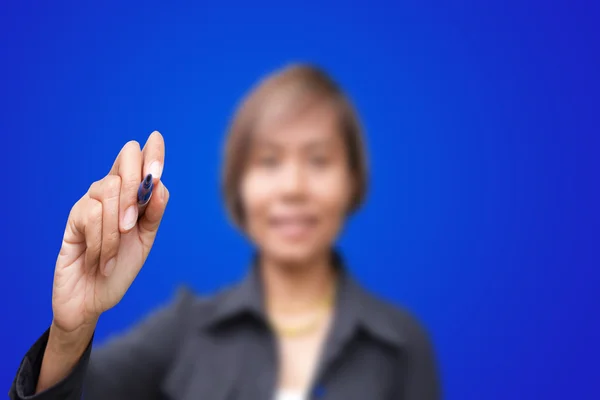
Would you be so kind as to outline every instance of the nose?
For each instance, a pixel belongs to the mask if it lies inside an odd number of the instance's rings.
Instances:
[[[294,199],[303,197],[306,193],[306,175],[300,163],[296,162],[290,162],[286,164],[282,174],[280,184],[281,192],[285,197]]]

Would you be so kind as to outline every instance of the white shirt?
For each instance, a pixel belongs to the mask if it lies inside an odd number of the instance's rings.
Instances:
[[[297,390],[279,389],[276,395],[275,400],[305,400],[307,399],[303,391]]]

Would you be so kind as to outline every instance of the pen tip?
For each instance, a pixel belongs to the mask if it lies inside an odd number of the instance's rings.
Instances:
[[[146,190],[151,190],[151,189],[153,186],[152,175],[150,174],[148,174],[144,179],[141,184],[140,187],[140,191],[141,189]]]

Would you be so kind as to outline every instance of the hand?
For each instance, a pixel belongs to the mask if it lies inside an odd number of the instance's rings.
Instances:
[[[64,332],[74,332],[87,325],[94,325],[101,313],[113,307],[119,302],[138,274],[146,259],[154,242],[170,194],[160,179],[164,163],[165,146],[162,134],[153,131],[142,150],[136,141],[129,141],[120,151],[108,175],[92,184],[86,194],[76,202],[70,211],[55,269],[52,302],[54,317],[53,326]],[[153,195],[142,215],[138,215],[137,192],[140,183],[147,173],[152,173],[154,182]]]

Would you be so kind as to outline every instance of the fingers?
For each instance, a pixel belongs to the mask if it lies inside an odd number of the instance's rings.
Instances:
[[[67,225],[63,238],[63,241],[70,245],[78,245],[85,242],[85,225],[86,221],[85,216],[86,205],[89,200],[88,194],[87,193],[75,203],[71,210],[68,218]]]
[[[158,131],[154,131],[147,140],[142,151],[143,163],[143,174],[144,178],[148,173],[152,174],[155,185],[161,177],[164,165],[165,153],[165,146],[163,136]]]
[[[85,261],[85,269],[91,274],[95,273],[97,267],[99,262],[102,242],[102,203],[94,199],[90,198],[86,207],[84,219],[85,221],[85,226],[84,228],[86,244]]]
[[[154,189],[155,191],[147,207],[143,216],[139,222],[140,236],[144,243],[148,247],[152,244],[160,223],[164,214],[164,212],[170,196],[168,189],[165,186],[161,180]]]
[[[103,179],[93,184],[90,188],[89,194],[91,198],[102,203],[102,242],[99,262],[100,270],[105,276],[109,276],[115,265],[120,243],[119,216],[121,181],[120,176],[116,175],[108,175]]]
[[[135,225],[138,218],[137,195],[137,191],[142,178],[142,154],[140,148],[139,143],[135,141],[129,141],[122,149],[114,163],[109,175],[118,175],[121,180],[119,207],[119,228],[121,233],[125,233],[131,230]]]

